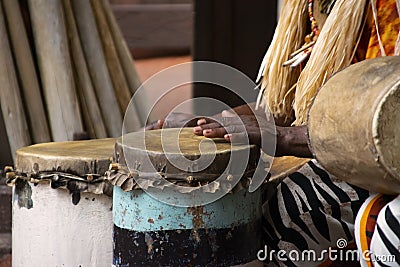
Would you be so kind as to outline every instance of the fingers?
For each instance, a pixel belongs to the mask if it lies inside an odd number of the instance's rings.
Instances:
[[[161,120],[157,120],[156,122],[151,123],[145,127],[145,130],[153,130],[160,129],[162,128],[164,124],[164,120],[160,119]]]
[[[209,119],[206,118],[198,120],[198,126],[193,128],[193,132],[197,135],[203,135],[209,138],[223,138],[225,134],[229,133],[245,131],[245,127],[242,121],[237,117],[222,117],[217,120]]]

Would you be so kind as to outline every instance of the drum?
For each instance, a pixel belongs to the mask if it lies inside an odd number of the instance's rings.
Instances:
[[[22,148],[16,152],[15,171],[7,173],[9,184],[13,184],[12,222],[12,265],[16,267],[35,266],[110,266],[112,261],[112,187],[103,176],[110,166],[115,139],[100,139],[85,141],[61,142],[39,144]]]
[[[361,62],[351,66],[333,76],[318,92],[313,102],[308,114],[309,143],[313,153],[322,166],[337,177],[350,183],[375,192],[390,194],[400,194],[400,112],[400,57],[382,57]]]
[[[169,129],[130,133],[117,140],[114,157],[115,162],[109,173],[109,178],[114,185],[113,208],[114,234],[114,266],[259,266],[263,264],[257,260],[257,252],[263,248],[261,224],[261,190],[250,193],[247,189],[259,157],[259,148],[249,145],[233,146],[222,139],[210,139],[194,135],[191,127],[180,129]]]

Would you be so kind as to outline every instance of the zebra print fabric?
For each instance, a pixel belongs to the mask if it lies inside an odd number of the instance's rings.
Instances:
[[[369,259],[362,258],[360,262],[362,267],[375,267],[380,266],[384,267],[389,266],[400,266],[400,212],[400,197],[387,196],[375,194],[366,200],[361,208],[356,220],[356,233],[357,245],[361,254],[366,250],[370,251],[368,255]],[[370,207],[379,201],[388,203],[377,212],[371,212]],[[373,231],[368,231],[367,227],[371,224],[371,220],[373,224]]]
[[[281,266],[316,266],[322,263],[327,257],[320,262],[294,261],[288,256],[290,252],[296,251],[300,253],[305,250],[314,250],[319,256],[321,251],[330,247],[336,247],[337,239],[344,239],[349,243],[354,243],[354,223],[356,215],[362,204],[369,197],[369,192],[346,183],[329,174],[315,160],[311,160],[298,171],[287,177],[280,182],[272,195],[270,189],[266,190],[265,202],[263,206],[264,218],[264,226],[265,241],[269,251],[286,251],[285,255],[280,254],[278,258],[286,257],[284,261],[278,259],[274,253],[270,263]]]

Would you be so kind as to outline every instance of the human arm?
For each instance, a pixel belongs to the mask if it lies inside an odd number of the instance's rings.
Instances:
[[[307,130],[307,126],[276,126],[275,122],[272,118],[268,120],[264,111],[254,111],[254,104],[250,104],[234,108],[233,110],[221,112],[220,117],[208,118],[203,118],[197,121],[197,126],[193,128],[194,133],[198,135],[203,135],[210,138],[223,138],[233,143],[244,143],[248,142],[256,145],[263,149],[265,153],[275,156],[294,156],[298,157],[311,158],[312,154],[308,145]],[[276,142],[276,146],[272,147],[274,141]]]

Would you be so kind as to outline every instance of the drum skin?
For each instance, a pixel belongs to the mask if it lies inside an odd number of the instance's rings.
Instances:
[[[37,266],[78,266],[107,267],[112,265],[112,196],[108,193],[94,193],[95,188],[100,185],[92,184],[88,189],[94,192],[71,192],[70,184],[66,184],[67,189],[56,188],[58,182],[53,176],[53,180],[36,180],[35,183],[21,179],[16,179],[13,189],[13,196],[12,209],[13,213],[12,234],[12,259],[14,267]],[[107,171],[112,157],[115,139],[100,139],[91,141],[57,142],[40,144],[22,148],[17,151],[15,172],[21,175],[29,175],[53,173],[57,172],[61,176],[66,175],[81,176],[85,178],[84,174],[103,175]]]
[[[150,195],[139,187],[128,188],[120,187],[116,181],[113,198],[114,244],[114,257],[113,266],[262,266],[261,262],[257,260],[257,253],[263,246],[262,238],[261,213],[262,200],[260,189],[250,194],[245,186],[231,192],[212,202],[196,206],[191,206],[190,198],[184,198],[184,192],[162,189],[158,191],[158,195]],[[130,133],[117,140],[114,157],[122,169],[134,161],[143,173],[148,173],[158,166],[163,166],[160,170],[171,179],[182,182],[184,175],[192,177],[199,182],[212,182],[204,180],[218,177],[227,166],[231,153],[240,153],[245,150],[250,151],[248,169],[255,168],[259,154],[259,149],[254,146],[240,146],[234,147],[229,143],[221,139],[214,140],[216,144],[215,159],[207,168],[197,172],[193,161],[213,153],[207,149],[199,151],[199,143],[213,141],[203,137],[195,136],[192,129],[173,129],[157,130],[144,133]],[[163,194],[172,199],[188,199],[186,206],[169,204],[158,200]],[[179,160],[180,154],[190,160],[180,169],[169,160]],[[174,150],[171,145],[177,137],[178,130],[180,151]],[[147,156],[155,167],[143,163]],[[198,186],[186,184],[187,188],[198,188]],[[165,138],[164,148],[161,147],[161,138]],[[166,157],[165,149],[170,151]],[[162,132],[164,137],[159,138]],[[130,169],[131,173],[137,171]]]
[[[383,57],[364,61],[353,65],[338,73],[328,80],[324,86],[320,88],[310,108],[308,116],[309,145],[315,157],[328,172],[352,184],[374,192],[389,194],[400,194],[400,188],[400,74],[400,57]]]

